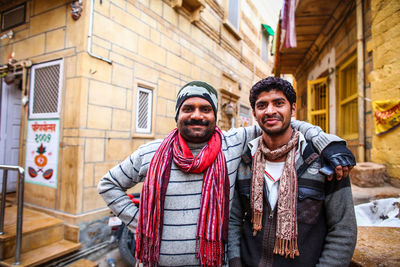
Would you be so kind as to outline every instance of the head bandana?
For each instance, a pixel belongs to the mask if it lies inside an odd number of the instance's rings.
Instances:
[[[194,97],[200,97],[206,100],[210,103],[212,107],[214,112],[215,118],[217,118],[217,114],[218,100],[217,91],[210,85],[204,82],[198,81],[192,81],[183,86],[180,90],[177,95],[177,99],[175,111],[176,113],[175,120],[177,121],[179,110],[184,101],[189,98]]]

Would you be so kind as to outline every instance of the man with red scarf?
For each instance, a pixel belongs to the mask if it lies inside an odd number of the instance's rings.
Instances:
[[[142,146],[125,160],[109,171],[99,182],[98,191],[111,209],[136,235],[136,258],[147,266],[223,266],[228,230],[229,208],[241,155],[248,142],[262,133],[257,126],[233,129],[226,132],[221,131],[216,125],[218,101],[217,92],[213,87],[204,82],[195,81],[184,85],[177,95],[176,112],[177,129],[173,130],[165,139],[151,142]],[[319,151],[329,151],[326,145],[345,147],[340,138],[322,132],[319,127],[315,127],[303,122],[294,121],[293,125],[305,133],[307,138],[311,139]],[[144,181],[139,209],[131,202],[125,191],[138,183]],[[329,154],[327,159],[335,166],[342,166],[346,168],[353,165],[347,158],[337,154]]]

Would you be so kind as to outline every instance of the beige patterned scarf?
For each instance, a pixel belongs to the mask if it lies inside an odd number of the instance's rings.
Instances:
[[[285,163],[282,174],[280,178],[278,197],[277,224],[275,245],[274,249],[274,253],[283,256],[292,258],[299,255],[297,244],[297,238],[298,234],[297,229],[296,211],[297,189],[297,176],[295,166],[295,153],[297,148],[299,137],[299,132],[293,129],[293,134],[288,143],[277,149],[272,151],[267,148],[261,137],[259,143],[253,162],[251,200],[251,206],[253,213],[252,217],[253,229],[253,234],[256,235],[262,228],[263,200],[264,175],[266,160],[273,160],[278,159],[286,155]]]

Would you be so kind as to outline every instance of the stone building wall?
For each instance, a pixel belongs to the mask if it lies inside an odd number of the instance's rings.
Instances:
[[[298,117],[302,120],[307,120],[307,80],[309,79],[314,80],[329,74],[327,68],[328,64],[323,61],[327,54],[333,54],[328,58],[331,65],[331,61],[337,67],[352,55],[356,53],[356,16],[354,7],[345,19],[341,27],[340,26],[336,32],[331,33],[330,39],[328,43],[318,51],[315,52],[318,54],[314,64],[309,68],[302,71],[296,77],[298,88]],[[310,72],[316,68],[321,70],[309,76]],[[336,70],[331,74],[336,75]],[[330,114],[330,116],[335,116],[335,114]],[[334,53],[330,52],[334,49]]]
[[[13,53],[15,60],[30,60],[34,64],[46,62],[62,58],[64,60],[61,115],[60,120],[60,142],[57,184],[57,188],[53,188],[29,183],[25,183],[25,203],[45,209],[52,213],[66,219],[67,223],[74,223],[74,219],[68,215],[82,212],[83,187],[84,181],[83,177],[84,139],[79,138],[79,134],[92,137],[100,134],[97,130],[79,129],[79,125],[83,125],[82,118],[86,116],[87,104],[81,100],[87,96],[87,79],[82,78],[85,62],[83,58],[87,45],[86,30],[88,21],[85,17],[87,9],[79,20],[74,21],[70,14],[70,1],[63,0],[51,1],[38,0],[36,1],[11,1],[0,6],[1,11],[6,10],[21,3],[26,2],[26,14],[25,23],[12,29],[14,38],[1,40],[0,47],[0,61],[3,65],[8,62],[8,57]],[[20,165],[24,167],[26,143],[28,106],[24,106],[22,110],[21,124]],[[28,77],[31,72],[28,68]],[[29,95],[29,85],[28,90],[27,95]]]
[[[395,0],[383,1],[371,0],[372,34],[372,43],[370,44],[373,55],[373,71],[369,78],[371,85],[371,100],[382,100],[395,99],[400,100],[400,83],[397,81],[400,76],[400,2]],[[374,134],[372,140],[372,160],[377,163],[381,163],[386,165],[388,174],[391,178],[392,183],[400,187],[400,150],[397,145],[400,138],[400,128],[399,127],[387,133],[377,136]]]
[[[178,90],[190,80],[202,80],[211,84],[220,91],[219,125],[224,117],[222,105],[231,102],[235,105],[234,126],[241,124],[238,115],[242,106],[248,108],[248,90],[255,82],[270,74],[272,62],[264,62],[261,58],[261,22],[272,25],[271,17],[261,18],[265,13],[260,7],[271,9],[271,5],[267,5],[262,1],[241,1],[240,26],[238,32],[226,25],[226,11],[228,1],[205,0],[206,6],[196,21],[191,22],[192,15],[181,8],[171,7],[171,1],[151,0],[132,1],[128,0],[112,0],[94,1],[92,41],[91,49],[93,54],[106,60],[102,60],[88,55],[88,40],[91,12],[91,1],[83,1],[82,17],[74,22],[70,14],[70,1],[62,0],[53,1],[33,0],[27,2],[26,23],[14,29],[15,38],[1,41],[0,60],[5,63],[9,54],[14,51],[16,59],[30,59],[34,64],[64,58],[64,79],[62,103],[58,184],[56,189],[27,183],[25,201],[33,206],[40,207],[74,225],[105,216],[109,212],[97,191],[97,182],[109,169],[128,156],[143,143],[163,137],[175,127],[175,97]],[[151,133],[146,134],[136,132],[135,123],[138,86],[150,89],[153,93],[153,112]],[[2,10],[9,7],[0,6]],[[21,150],[26,149],[22,143]]]
[[[298,102],[297,117],[301,120],[307,120],[307,80],[314,80],[322,77],[329,76],[328,81],[331,87],[329,90],[335,92],[330,95],[330,110],[329,117],[333,117],[336,127],[330,127],[330,132],[334,134],[338,134],[338,129],[337,129],[339,113],[337,106],[338,100],[338,92],[336,88],[338,88],[338,72],[340,65],[344,63],[347,59],[356,54],[357,44],[356,14],[355,5],[353,5],[346,15],[346,16],[340,27],[334,32],[332,32],[326,45],[319,50],[313,53],[317,53],[314,63],[307,69],[302,70],[296,77],[298,89]],[[357,155],[358,140],[348,140],[348,145],[354,154]]]
[[[349,58],[357,53],[357,36],[356,13],[356,5],[355,0],[352,6],[341,25],[336,32],[332,32],[327,43],[319,52],[314,64],[309,68],[305,70],[297,77],[299,86],[298,111],[297,115],[301,119],[307,120],[307,80],[313,80],[324,76],[328,76],[328,82],[330,87],[330,91],[335,91],[330,94],[330,133],[339,134],[338,126],[339,122],[338,105],[338,71],[340,66]],[[371,46],[371,15],[370,0],[365,0],[363,3],[363,23],[364,45],[365,98],[364,101],[365,108],[364,112],[365,120],[364,124],[365,132],[365,159],[358,158],[359,161],[371,161],[371,155],[373,128],[373,123],[371,101],[371,91],[370,87],[369,74],[373,69],[373,64]],[[357,157],[359,141],[357,140],[347,140],[350,148]]]
[[[398,83],[400,58],[398,54],[399,47],[400,29],[398,25],[400,20],[399,1],[388,1],[366,0],[363,3],[364,62],[365,85],[364,112],[365,119],[364,123],[365,135],[365,159],[357,159],[361,161],[371,161],[387,165],[388,176],[392,178],[392,183],[400,186],[400,164],[400,150],[394,145],[400,136],[399,128],[377,137],[374,132],[373,112],[371,102],[375,100],[400,99],[400,92]],[[298,89],[298,105],[297,118],[307,120],[307,79],[315,79],[328,74],[326,59],[328,54],[334,54],[334,58],[329,58],[330,62],[334,61],[336,73],[329,74],[330,79],[336,79],[335,87],[337,88],[337,74],[338,68],[347,58],[356,53],[357,45],[356,12],[354,4],[351,12],[346,17],[341,27],[331,34],[329,42],[320,50],[315,63],[310,68],[303,71],[296,77]],[[358,140],[348,140],[348,144],[355,155],[358,155]],[[337,108],[335,113],[330,113],[330,116],[337,116]],[[333,133],[337,133],[337,127]]]
[[[96,186],[101,177],[108,169],[127,156],[142,144],[156,138],[162,138],[175,127],[175,98],[178,91],[189,80],[202,80],[210,83],[218,89],[224,89],[225,94],[220,93],[219,120],[224,119],[222,105],[226,101],[234,101],[237,113],[240,104],[248,106],[248,90],[255,81],[268,74],[269,66],[259,58],[260,30],[251,22],[252,14],[242,14],[241,28],[238,33],[242,39],[238,39],[223,25],[219,7],[207,6],[201,14],[198,22],[192,23],[184,14],[171,8],[167,1],[104,1],[100,6],[97,1],[93,19],[94,33],[93,52],[113,61],[112,65],[90,58],[85,54],[90,69],[105,68],[105,74],[92,79],[88,72],[88,107],[86,124],[80,126],[97,130],[102,136],[86,139],[85,151],[83,212],[104,207],[104,201],[97,195]],[[136,97],[138,85],[153,90],[154,100],[152,134],[140,134],[136,132],[134,122],[136,107]],[[113,93],[109,96],[116,102],[112,103],[104,95],[110,88],[111,83]],[[99,112],[101,118],[108,118],[99,121]],[[120,92],[120,96],[115,96],[116,92]]]

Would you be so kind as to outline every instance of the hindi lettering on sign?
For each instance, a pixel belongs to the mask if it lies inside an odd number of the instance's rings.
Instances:
[[[44,121],[43,125],[36,122],[32,124],[32,130],[36,132],[37,131],[42,131],[46,132],[48,131],[52,132],[56,132],[56,127],[57,125],[53,123],[51,124],[49,124]]]

